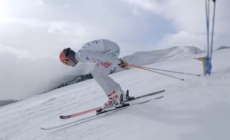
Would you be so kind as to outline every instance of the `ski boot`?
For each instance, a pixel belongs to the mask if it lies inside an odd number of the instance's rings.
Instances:
[[[105,103],[101,109],[96,110],[97,114],[101,113],[102,112],[106,111],[112,108],[119,108],[130,105],[128,103],[124,103],[125,101],[129,101],[134,99],[134,97],[130,97],[129,94],[129,93],[128,89],[125,95],[122,89],[118,89],[120,90],[114,91],[109,95],[108,96],[109,100]]]
[[[134,97],[133,96],[129,96],[129,90],[127,90],[125,96],[125,100],[122,102],[134,100]],[[124,96],[123,95],[123,97],[124,97]]]

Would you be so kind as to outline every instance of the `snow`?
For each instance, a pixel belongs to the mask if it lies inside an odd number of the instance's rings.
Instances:
[[[218,48],[217,49],[217,50],[226,49],[230,49],[230,47],[228,46],[222,46]]]
[[[151,64],[156,62],[160,62],[168,59],[172,59],[175,58],[189,55],[194,54],[203,53],[203,51],[196,47],[190,46],[176,46],[169,48],[160,50],[156,50],[144,52],[137,52],[131,55],[126,56],[122,59],[124,60],[131,64],[140,65],[140,66],[145,65]]]
[[[52,130],[46,131],[39,129],[42,127],[47,127],[72,122],[78,120],[78,117],[66,120],[60,120],[58,115],[73,113],[96,107],[101,105],[107,100],[105,95],[100,87],[93,79],[85,81],[46,93],[32,97],[16,103],[5,106],[0,108],[0,140],[108,140],[125,140],[129,139],[136,140],[230,140],[230,97],[229,93],[230,87],[230,63],[226,60],[230,59],[230,50],[220,50],[213,53],[213,72],[212,76],[206,76],[198,77],[186,75],[171,74],[186,79],[182,81],[140,69],[133,69],[116,73],[110,76],[120,83],[123,89],[129,89],[131,95],[137,96],[160,90],[165,89],[164,98],[141,105],[131,107],[128,109],[88,122],[80,124],[74,124],[64,127]],[[202,68],[201,63],[193,58],[206,54],[190,54],[148,65],[147,66],[161,69],[165,69],[190,73],[202,74]]]

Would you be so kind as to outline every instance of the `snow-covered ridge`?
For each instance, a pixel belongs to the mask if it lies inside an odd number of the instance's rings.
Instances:
[[[230,49],[230,46],[222,46],[218,48],[217,49],[217,50],[228,49]]]
[[[165,60],[179,57],[194,54],[202,53],[205,52],[196,47],[192,46],[174,46],[176,47],[166,48],[168,49],[155,50],[151,51],[139,52],[134,53],[134,54],[123,57],[123,59],[127,61],[128,63],[143,66],[141,65],[146,65]]]

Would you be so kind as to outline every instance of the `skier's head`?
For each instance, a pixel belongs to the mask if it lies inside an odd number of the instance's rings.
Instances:
[[[75,67],[77,65],[78,61],[75,56],[75,52],[69,48],[64,49],[62,52],[61,52],[59,57],[61,62],[66,65],[69,66]]]

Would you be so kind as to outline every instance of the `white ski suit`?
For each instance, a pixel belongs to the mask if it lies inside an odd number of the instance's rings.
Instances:
[[[81,49],[76,54],[76,58],[81,62],[88,62],[95,63],[95,67],[93,71],[92,70],[92,75],[96,81],[101,87],[103,89],[107,96],[113,92],[120,89],[120,85],[111,78],[108,76],[111,70],[118,66],[119,63],[121,63],[118,57],[120,53],[120,49],[118,45],[115,43],[109,40],[105,39],[101,39],[99,40],[95,40],[87,43],[83,45]]]

